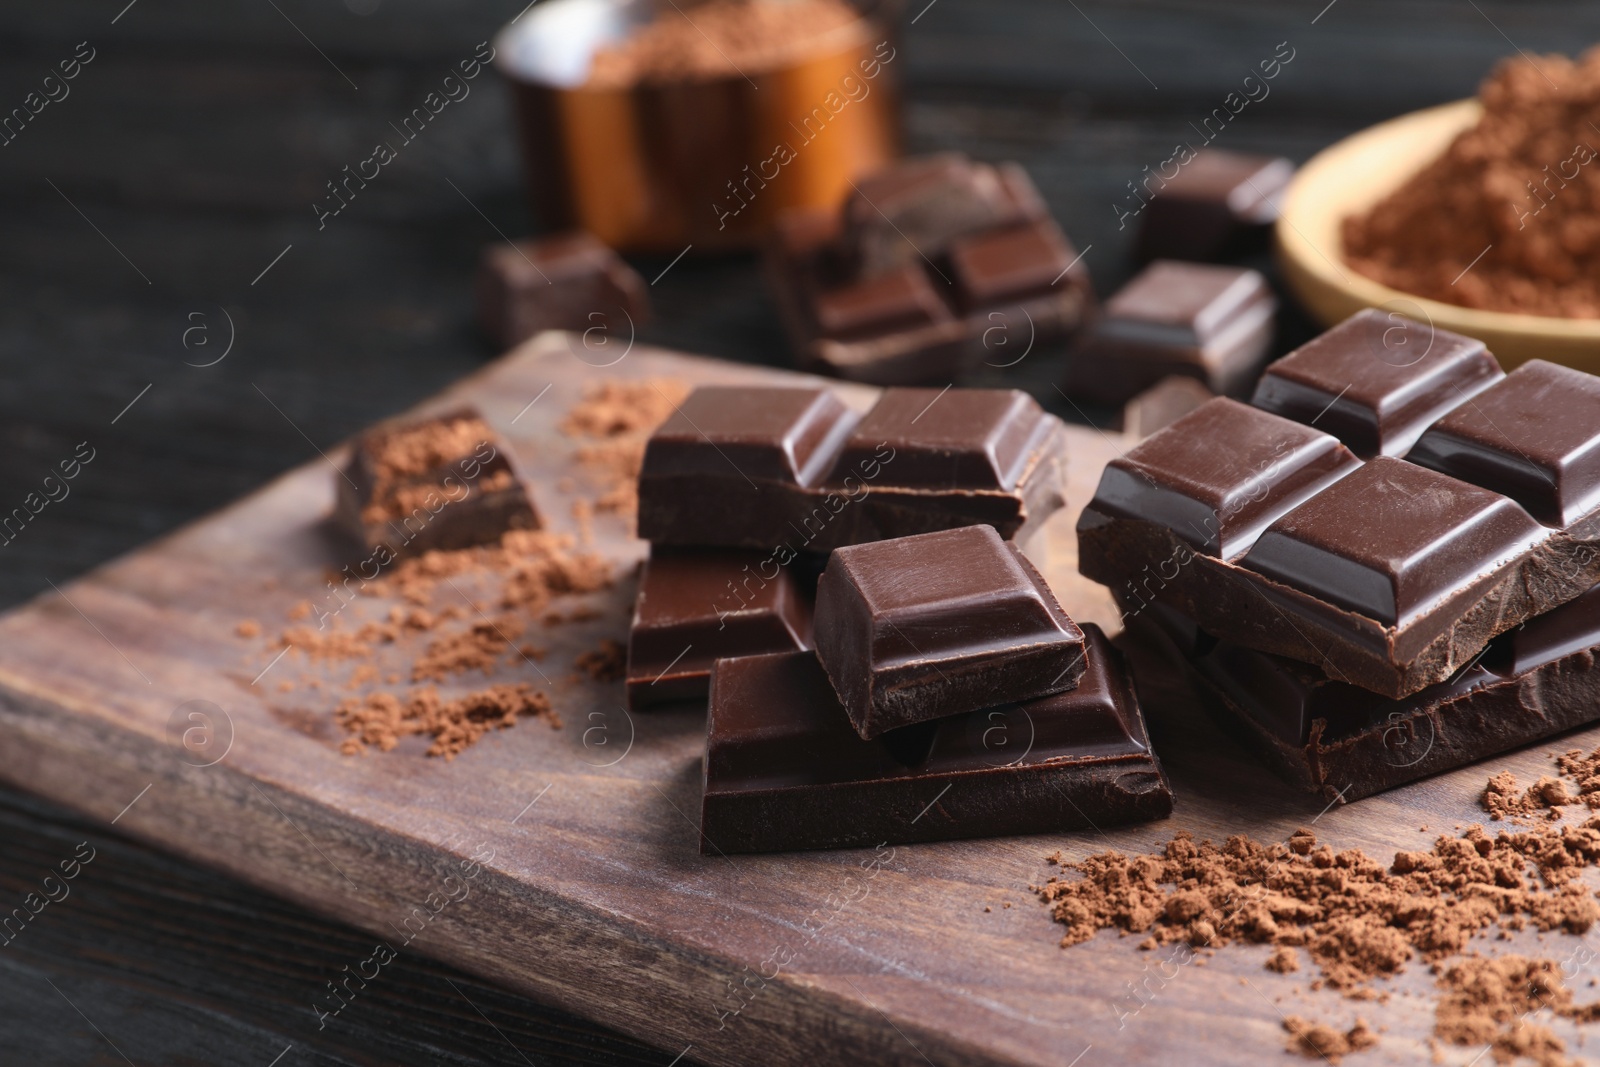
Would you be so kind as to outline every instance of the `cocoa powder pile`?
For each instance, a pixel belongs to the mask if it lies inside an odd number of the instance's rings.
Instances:
[[[636,382],[606,382],[590,387],[577,405],[570,409],[558,428],[564,435],[584,441],[574,450],[574,458],[599,484],[599,494],[593,505],[596,511],[632,517],[637,511],[637,483],[648,436],[685,400],[689,390],[683,383],[669,380],[647,380]]]
[[[635,85],[750,76],[800,61],[822,49],[843,47],[841,38],[863,22],[859,13],[843,0],[712,0],[667,11],[618,43],[603,48],[594,55],[586,84],[587,88],[621,88]]]
[[[1490,778],[1481,797],[1486,812],[1528,827],[1491,832],[1476,824],[1455,836],[1440,835],[1428,851],[1400,851],[1385,866],[1358,849],[1334,850],[1308,829],[1297,830],[1283,843],[1264,843],[1239,835],[1219,846],[1180,832],[1156,854],[1135,856],[1106,851],[1071,864],[1054,855],[1048,861],[1080,876],[1051,878],[1037,890],[1065,931],[1060,945],[1070,948],[1107,929],[1141,936],[1141,950],[1176,943],[1207,953],[1241,942],[1274,945],[1266,968],[1283,974],[1297,971],[1303,956],[1317,971],[1311,989],[1328,987],[1356,1001],[1385,998],[1375,981],[1399,974],[1414,962],[1432,966],[1440,987],[1435,1038],[1454,1045],[1492,1045],[1497,1063],[1525,1057],[1547,1067],[1571,1063],[1559,1038],[1529,1020],[1529,1005],[1581,1023],[1600,1018],[1600,1004],[1578,1006],[1562,984],[1560,963],[1519,957],[1483,958],[1469,952],[1472,938],[1528,928],[1582,935],[1600,921],[1600,904],[1581,876],[1600,862],[1600,815],[1557,826],[1567,807],[1600,808],[1600,754],[1573,750],[1557,758],[1559,778],[1546,776],[1524,790],[1508,772]],[[1290,1049],[1333,1059],[1375,1046],[1378,1037],[1363,1021],[1347,1031],[1291,1015],[1284,1020]]]
[[[359,753],[369,744],[385,751],[393,749],[401,737],[420,734],[433,738],[426,755],[451,758],[491,730],[510,728],[522,716],[542,717],[554,730],[563,725],[548,696],[526,684],[498,685],[445,702],[432,687],[411,692],[404,701],[387,691],[346,698],[335,708],[335,718],[348,734],[340,748],[347,755]]]
[[[1459,135],[1446,151],[1365,214],[1343,220],[1345,260],[1358,272],[1402,291],[1466,307],[1572,318],[1600,318],[1600,70],[1600,47],[1574,61],[1561,56],[1519,57],[1501,62],[1479,89],[1484,112],[1479,124]]]

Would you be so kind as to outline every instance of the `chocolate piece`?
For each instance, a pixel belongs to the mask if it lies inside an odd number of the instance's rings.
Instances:
[[[335,514],[339,524],[369,551],[385,545],[390,553],[459,548],[496,541],[510,529],[538,529],[541,522],[505,445],[475,410],[464,409],[416,422],[377,429],[357,440],[339,482]]]
[[[1267,231],[1278,218],[1282,197],[1295,169],[1287,159],[1235,153],[1209,148],[1201,151],[1156,190],[1153,198],[1143,208],[1135,252],[1141,260],[1167,258],[1207,262],[1249,251],[1253,245],[1263,243]]]
[[[666,703],[706,699],[712,666],[717,659],[811,648],[811,601],[794,574],[765,554],[752,551],[654,548],[641,572],[628,646],[627,691],[629,707],[634,710]]]
[[[1161,260],[1150,265],[1106,303],[1103,314],[1069,358],[1063,389],[1068,395],[1107,405],[1121,404],[1169,374],[1196,378],[1217,394],[1246,392],[1271,344],[1276,303],[1262,275],[1252,270]]]
[[[779,216],[765,257],[774,294],[802,366],[840,377],[883,384],[941,383],[979,365],[1008,366],[1039,341],[1071,332],[1089,312],[1093,298],[1087,272],[1023,171],[1014,165],[991,167],[954,155],[908,161],[860,183],[841,213],[790,211]]]
[[[855,734],[815,654],[804,652],[719,661],[713,671],[704,766],[701,850],[724,853],[846,847],[1090,828],[1166,817],[1172,809],[1172,791],[1147,741],[1143,718],[1119,657],[1096,626],[1085,626],[1087,668],[1076,690],[929,722],[865,741]]]
[[[1485,652],[1448,679],[1397,701],[1332,679],[1311,666],[1224,642],[1193,644],[1194,624],[1157,606],[1129,617],[1130,629],[1145,637],[1196,682],[1206,708],[1224,727],[1288,782],[1333,801],[1347,802],[1495,755],[1600,719],[1600,676],[1594,648],[1600,644],[1600,591],[1599,587],[1494,639]]]
[[[1044,580],[1013,543],[1003,541],[991,526],[975,526],[841,548],[831,554],[817,591],[817,653],[859,736],[869,739],[894,728],[1008,702],[1019,702],[1074,688],[1084,670],[1083,634],[1061,608]]]
[[[1109,584],[1118,595],[1161,600],[1218,636],[1316,664],[1343,680],[1398,697],[1445,678],[1480,651],[1494,634],[1569,598],[1600,577],[1600,554],[1577,543],[1553,539],[1512,501],[1398,459],[1381,457],[1361,466],[1332,437],[1227,400],[1217,399],[1109,464],[1096,496],[1079,520],[1080,566],[1086,575]]]
[[[1411,321],[1376,308],[1358,313],[1267,367],[1251,400],[1258,407],[1312,425],[1339,438],[1359,456],[1404,455],[1427,426],[1505,376],[1481,341]]]
[[[1195,379],[1185,376],[1175,375],[1164,378],[1128,401],[1119,420],[1121,431],[1139,439],[1150,436],[1198,408],[1214,397],[1212,391]]]
[[[648,441],[640,477],[639,535],[658,544],[823,552],[849,544],[986,523],[1008,538],[1021,539],[1063,504],[1063,426],[1023,392],[1000,390],[885,390],[875,407],[859,422],[830,391],[815,388],[701,387]]]
[[[1519,367],[1505,378],[1430,427],[1405,458],[1511,497],[1543,523],[1559,527],[1570,525],[1600,506],[1600,378],[1569,368],[1536,359]]]
[[[634,327],[650,318],[647,288],[642,278],[609,248],[587,233],[577,231],[538,239],[489,246],[483,252],[477,285],[479,315],[482,328],[499,347],[509,348],[545,329],[588,331],[600,326],[611,338],[630,338]]]

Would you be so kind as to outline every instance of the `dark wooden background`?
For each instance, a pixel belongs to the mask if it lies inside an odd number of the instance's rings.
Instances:
[[[63,0],[0,7],[0,114],[11,110],[85,40],[96,57],[0,154],[0,512],[9,512],[85,439],[96,459],[0,555],[0,606],[10,606],[223,504],[370,422],[421,399],[492,357],[470,318],[470,269],[496,227],[515,237],[536,229],[523,203],[504,90],[491,73],[443,115],[320,233],[309,206],[329,180],[522,6],[521,0],[235,0]],[[1346,133],[1404,111],[1467,95],[1494,61],[1517,50],[1575,52],[1600,39],[1600,6],[1577,2],[1352,0],[1065,2],[1002,0],[910,0],[901,60],[910,150],[954,149],[1025,164],[1081,250],[1102,294],[1127,277],[1130,230],[1119,232],[1114,208],[1126,188],[1286,40],[1296,55],[1261,101],[1249,105],[1216,143],[1302,159]],[[409,956],[322,1032],[308,1006],[319,977],[366,950],[368,937],[156,852],[50,805],[0,789],[0,912],[8,912],[85,839],[100,852],[63,899],[0,950],[0,1045],[5,1063],[59,1064],[668,1064],[674,1056]],[[772,307],[747,259],[680,262],[652,289],[658,316],[640,340],[735,359],[781,364],[787,359]],[[1039,349],[1016,373],[1056,410],[1063,406],[1048,385],[1061,352]],[[229,357],[203,370],[227,340],[226,308],[237,334]],[[1308,329],[1288,315],[1283,344]],[[250,282],[289,244],[294,247],[254,286]],[[667,263],[637,263],[649,279]]]

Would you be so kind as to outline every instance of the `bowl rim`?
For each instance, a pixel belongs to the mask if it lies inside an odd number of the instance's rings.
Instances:
[[[1532,339],[1600,341],[1600,319],[1579,319],[1478,309],[1451,304],[1396,289],[1361,274],[1344,264],[1340,227],[1347,214],[1331,220],[1311,200],[1321,187],[1337,183],[1337,176],[1352,158],[1375,153],[1381,145],[1403,141],[1406,135],[1418,129],[1449,127],[1453,135],[1471,126],[1483,112],[1475,97],[1405,113],[1352,134],[1319,151],[1297,170],[1285,194],[1274,237],[1279,255],[1318,284],[1366,307],[1386,307],[1408,317],[1417,318],[1405,305],[1411,304],[1435,325],[1473,336],[1485,334],[1516,334]],[[1412,166],[1395,168],[1393,182],[1375,184],[1362,203],[1369,207],[1433,161],[1434,155],[1418,157]],[[1318,231],[1325,243],[1321,247],[1305,230]]]

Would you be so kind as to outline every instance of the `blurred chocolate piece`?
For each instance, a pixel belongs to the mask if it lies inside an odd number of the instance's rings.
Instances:
[[[819,657],[859,736],[869,739],[894,728],[1008,702],[1019,702],[1074,688],[1083,670],[1083,634],[1062,609],[1042,577],[1014,544],[1002,540],[991,526],[974,526],[841,548],[832,553],[818,587],[816,613]]]
[[[703,773],[701,852],[732,853],[849,847],[1094,828],[1165,818],[1173,807],[1171,788],[1148,743],[1143,717],[1120,657],[1096,626],[1084,626],[1087,666],[1076,690],[931,721],[864,740],[855,734],[814,652],[720,660],[713,671]]]
[[[585,331],[599,326],[612,338],[632,337],[632,328],[650,317],[647,287],[642,278],[613,251],[587,233],[576,231],[548,237],[488,246],[483,252],[477,284],[480,323],[485,332],[500,348],[509,348],[546,329]]]
[[[778,564],[770,553],[723,549],[703,550],[654,547],[641,572],[628,644],[627,695],[631,710],[680,701],[703,700],[707,695],[712,665],[717,659],[811,648],[811,600],[792,570]]]
[[[541,524],[527,489],[512,463],[509,450],[476,411],[465,409],[403,425],[376,429],[356,441],[351,458],[337,484],[336,518],[343,527],[370,551],[385,545],[391,554],[458,548],[497,541],[510,529],[538,529]]]
[[[1500,636],[1451,678],[1397,700],[1333,679],[1316,667],[1211,638],[1159,603],[1125,615],[1130,628],[1194,682],[1208,713],[1287,782],[1334,802],[1348,802],[1541,740],[1600,719],[1600,672],[1594,669],[1596,646],[1600,646],[1600,591],[1600,586]]]
[[[1203,405],[1215,396],[1208,388],[1197,380],[1186,376],[1174,375],[1163,379],[1131,399],[1124,406],[1120,421],[1120,430],[1136,438],[1150,436]]]
[[[1216,394],[1246,394],[1271,345],[1277,303],[1261,274],[1252,270],[1162,260],[1149,265],[1106,303],[1103,313],[1069,357],[1063,389],[1069,396],[1105,405],[1120,405],[1164,378],[1175,374],[1195,378]]]
[[[1229,258],[1264,243],[1265,236],[1278,217],[1282,198],[1295,169],[1288,159],[1230,152],[1209,148],[1203,150],[1162,185],[1142,210],[1135,254],[1144,261],[1162,258],[1206,262]]]
[[[654,433],[647,444],[639,482],[638,535],[657,544],[823,552],[847,545],[977,524],[991,524],[1003,537],[1021,540],[1064,504],[1064,426],[1027,395],[1013,390],[957,389],[888,389],[864,418],[848,410],[830,390],[813,387],[700,387]]]
[[[1255,406],[1311,425],[1340,439],[1360,457],[1404,455],[1429,425],[1502,379],[1505,375],[1481,341],[1423,324],[1377,309],[1367,308],[1268,366],[1258,383],[1252,401]]]
[[[767,274],[801,365],[839,377],[884,385],[947,381],[979,365],[1008,366],[1038,342],[1072,332],[1090,311],[1094,302],[1087,272],[1023,171],[1011,163],[996,167],[949,155],[908,161],[862,182],[839,214],[811,210],[780,215],[767,251]]]

